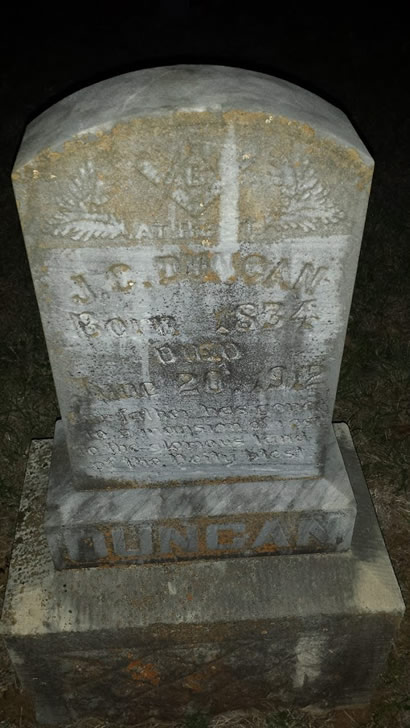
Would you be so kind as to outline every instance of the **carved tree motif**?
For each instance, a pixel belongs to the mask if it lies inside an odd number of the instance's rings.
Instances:
[[[101,212],[99,208],[109,200],[104,190],[104,183],[95,173],[93,163],[89,160],[79,170],[78,176],[69,182],[67,190],[58,200],[59,210],[51,221],[53,236],[70,236],[73,240],[86,242],[92,238],[113,239],[118,236],[125,233],[124,223],[116,218],[113,214]]]
[[[313,232],[319,224],[326,224],[336,223],[344,218],[344,213],[331,201],[329,190],[324,187],[317,177],[315,171],[307,159],[292,165],[287,161],[280,170],[279,174],[275,175],[274,181],[280,188],[280,213],[276,216],[268,216],[267,225],[273,225],[283,230],[301,230],[305,232]]]

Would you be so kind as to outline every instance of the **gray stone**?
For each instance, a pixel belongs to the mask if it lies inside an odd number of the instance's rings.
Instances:
[[[62,415],[51,481],[47,530],[56,568],[90,564],[247,554],[348,549],[355,518],[355,500],[330,426],[373,166],[372,160],[343,113],[312,94],[277,79],[244,70],[210,66],[179,66],[141,71],[99,83],[58,103],[29,125],[16,163],[13,180]]]
[[[228,478],[217,485],[163,485],[153,488],[103,490],[98,493],[73,489],[62,423],[57,422],[49,486],[46,531],[56,568],[129,563],[137,563],[220,556],[344,550],[350,546],[356,506],[342,458],[334,438],[329,442],[322,478],[230,482]]]
[[[212,712],[263,705],[263,701],[321,708],[367,704],[405,609],[346,425],[336,425],[336,433],[358,507],[351,549],[345,553],[292,555],[279,558],[266,556],[125,568],[54,570],[44,531],[43,520],[52,441],[34,441],[29,462],[3,612],[2,627],[8,650],[24,688],[35,696],[38,721],[53,723],[91,716],[134,724],[149,716],[175,718],[197,710]]]

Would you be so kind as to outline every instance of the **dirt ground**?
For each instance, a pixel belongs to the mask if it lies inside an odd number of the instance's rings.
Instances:
[[[93,81],[137,68],[181,62],[212,62],[264,71],[294,82],[328,99],[346,112],[376,160],[376,169],[343,361],[335,417],[350,426],[404,599],[408,604],[410,584],[409,556],[410,528],[410,285],[410,219],[408,211],[410,188],[410,101],[408,87],[410,47],[405,19],[387,13],[353,26],[349,19],[299,16],[296,7],[271,20],[265,11],[234,11],[230,3],[176,2],[138,3],[133,12],[108,10],[87,18],[83,9],[60,22],[48,25],[38,9],[22,20],[20,8],[11,13],[0,29],[0,140],[0,203],[1,209],[0,248],[0,603],[3,596],[18,505],[31,438],[51,437],[58,408],[10,183],[10,170],[26,123],[52,102]],[[294,728],[305,727],[350,728],[357,726],[402,728],[410,725],[410,617],[406,617],[370,709],[315,716],[257,705],[255,711],[218,716],[210,721],[204,716],[193,716],[185,722],[186,728],[253,728]],[[19,689],[4,652],[0,652],[0,728],[35,726],[30,704]],[[81,722],[83,728],[101,728],[107,724],[100,721]]]

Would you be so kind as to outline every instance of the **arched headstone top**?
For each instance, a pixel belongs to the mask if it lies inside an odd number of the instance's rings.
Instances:
[[[97,130],[109,130],[118,123],[138,117],[161,116],[165,117],[174,113],[177,108],[182,112],[207,112],[223,114],[232,111],[240,111],[260,113],[284,118],[307,125],[320,135],[335,139],[341,145],[355,149],[366,164],[372,163],[371,157],[344,113],[318,96],[293,84],[266,74],[237,68],[209,65],[177,65],[141,70],[117,76],[87,87],[67,97],[54,105],[34,120],[28,127],[15,166],[17,171],[45,148],[55,151],[65,142],[79,135],[92,134]]]

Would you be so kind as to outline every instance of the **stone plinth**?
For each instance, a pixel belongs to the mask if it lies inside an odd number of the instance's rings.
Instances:
[[[45,527],[56,568],[144,563],[248,555],[343,551],[349,547],[356,513],[356,505],[339,447],[333,435],[326,447],[325,469],[321,478],[246,480],[239,482],[228,478],[215,484],[187,485],[183,484],[129,489],[102,490],[95,494],[86,491],[80,492],[73,487],[68,455],[62,423],[58,421],[54,441]]]
[[[86,716],[134,723],[149,716],[169,718],[200,710],[211,712],[261,705],[264,699],[284,705],[327,707],[367,704],[405,609],[346,425],[336,425],[335,430],[358,507],[351,549],[345,553],[292,555],[275,558],[269,556],[113,568],[55,571],[48,548],[43,523],[52,442],[33,442],[21,507],[21,519],[13,552],[2,622],[7,647],[24,688],[35,696],[39,722],[71,721]]]

